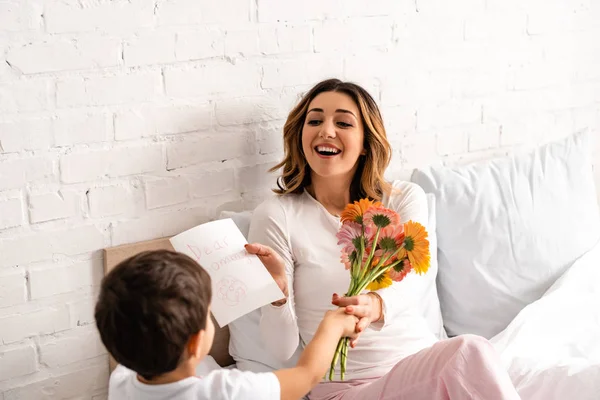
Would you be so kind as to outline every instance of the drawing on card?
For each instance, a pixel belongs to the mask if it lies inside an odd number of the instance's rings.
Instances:
[[[214,301],[210,307],[220,327],[264,305],[280,299],[284,296],[278,286],[256,255],[249,254],[244,246],[248,242],[231,219],[224,219],[210,222],[197,226],[171,238],[170,241],[176,251],[186,254],[196,260],[200,266],[206,270],[211,278]]]
[[[245,299],[247,290],[247,286],[242,282],[235,278],[231,276],[225,276],[216,285],[217,289],[216,296],[221,300],[228,306],[236,306]]]

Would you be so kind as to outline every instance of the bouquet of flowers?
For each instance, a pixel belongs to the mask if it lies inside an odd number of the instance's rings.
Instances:
[[[384,207],[381,203],[362,199],[346,206],[341,216],[342,226],[337,234],[338,244],[343,246],[341,260],[352,277],[346,296],[357,296],[364,290],[376,290],[390,286],[394,282],[399,282],[412,270],[419,274],[427,272],[430,262],[428,234],[421,224],[411,221],[401,224],[398,214],[394,211]],[[342,338],[339,342],[329,371],[329,380],[333,380],[335,368],[339,359],[341,380],[344,380],[349,342],[349,338]]]

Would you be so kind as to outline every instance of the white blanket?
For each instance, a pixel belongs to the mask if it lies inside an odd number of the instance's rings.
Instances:
[[[525,400],[561,400],[565,399],[584,400],[600,400],[600,243],[589,252],[576,261],[570,269],[547,291],[542,298],[523,309],[506,329],[490,340],[498,350],[521,397]]]

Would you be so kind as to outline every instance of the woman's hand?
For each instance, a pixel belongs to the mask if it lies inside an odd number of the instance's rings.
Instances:
[[[340,337],[347,337],[353,339],[358,337],[356,330],[356,324],[358,323],[359,319],[355,316],[347,314],[341,307],[336,309],[327,311],[321,323],[321,324],[326,326],[329,324],[331,329],[335,330],[340,329]]]
[[[332,304],[340,307],[344,307],[347,314],[356,316],[359,320],[356,326],[356,332],[359,336],[372,322],[378,322],[382,317],[382,308],[383,306],[381,297],[375,293],[371,292],[367,294],[348,297],[341,297],[334,293],[332,299]],[[358,336],[352,340],[351,339],[350,345],[353,349],[356,345],[358,340]]]
[[[288,283],[285,271],[285,264],[282,258],[274,250],[267,246],[257,243],[253,243],[245,245],[246,251],[250,254],[257,255],[260,260],[266,268],[273,278],[285,296],[286,297],[270,304],[277,306],[281,306],[287,302],[288,292]]]

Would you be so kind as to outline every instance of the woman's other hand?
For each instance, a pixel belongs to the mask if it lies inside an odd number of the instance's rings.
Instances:
[[[345,308],[345,312],[358,318],[358,322],[356,325],[356,332],[359,336],[372,322],[378,322],[382,317],[382,308],[383,306],[381,297],[377,293],[369,292],[371,293],[348,297],[341,297],[334,293],[332,297],[332,304]],[[350,345],[353,349],[356,345],[358,340],[358,336],[352,340],[351,339]]]
[[[275,302],[271,303],[276,306],[281,306],[287,302],[288,292],[288,283],[285,271],[285,264],[282,258],[274,250],[267,246],[257,243],[245,244],[246,251],[250,254],[257,255],[260,260],[266,268],[273,278],[283,293],[285,297]]]

